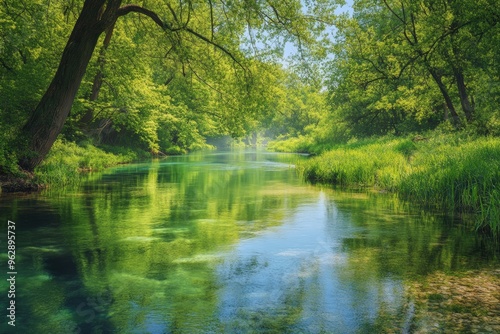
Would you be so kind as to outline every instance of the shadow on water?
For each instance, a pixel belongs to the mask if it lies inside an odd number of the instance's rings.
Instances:
[[[393,195],[362,192],[344,192],[305,184],[297,178],[293,164],[301,156],[252,151],[202,153],[119,167],[91,176],[76,189],[63,192],[52,191],[34,195],[1,197],[0,202],[2,225],[8,219],[16,221],[16,263],[19,273],[16,295],[16,331],[39,333],[297,333],[424,332],[438,323],[439,328],[453,328],[449,311],[472,315],[471,319],[464,317],[464,324],[481,316],[490,317],[488,322],[462,327],[488,332],[488,326],[495,330],[499,312],[493,308],[485,315],[472,312],[472,301],[461,308],[452,295],[439,290],[436,281],[449,282],[449,291],[464,291],[462,282],[479,285],[471,276],[482,277],[493,299],[498,282],[494,273],[499,267],[498,246],[471,232],[459,221],[443,216],[421,211],[401,202]],[[1,331],[12,329],[2,322]],[[6,291],[8,286],[2,281],[0,287]],[[484,303],[494,302],[485,296]]]

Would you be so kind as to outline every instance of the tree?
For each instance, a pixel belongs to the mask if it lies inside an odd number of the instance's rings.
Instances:
[[[23,169],[31,171],[42,161],[60,132],[69,114],[76,95],[100,37],[105,31],[109,31],[120,17],[133,13],[144,15],[150,19],[165,32],[165,37],[170,41],[170,48],[167,52],[173,52],[182,61],[190,59],[188,45],[197,42],[203,43],[208,52],[207,45],[214,48],[209,52],[217,52],[234,61],[232,71],[237,75],[247,77],[244,57],[240,47],[246,27],[255,27],[259,34],[268,38],[279,39],[279,34],[285,33],[288,41],[294,37],[302,46],[315,40],[314,36],[324,27],[324,21],[332,11],[327,1],[318,1],[317,5],[322,8],[313,10],[320,19],[307,15],[303,15],[300,1],[284,3],[279,1],[181,1],[175,5],[158,1],[149,2],[156,11],[137,5],[122,5],[122,0],[85,0],[80,13],[65,47],[57,70],[48,88],[22,130],[22,134],[27,150],[20,158],[19,164]]]
[[[270,137],[296,137],[307,134],[319,124],[322,116],[327,113],[325,100],[326,92],[322,92],[322,88],[320,83],[309,82],[289,69],[278,68],[274,86],[269,93],[271,96],[266,100],[269,100],[267,107],[274,112],[270,113],[270,118],[263,126],[266,130],[266,135]]]
[[[22,130],[27,141],[28,147],[32,152],[20,159],[20,166],[25,169],[31,171],[37,166],[48,152],[61,130],[68,115],[77,92],[100,35],[113,24],[119,16],[126,14],[119,11],[121,1],[109,1],[106,6],[106,0],[86,0],[64,50],[58,69],[49,87],[28,121]]]
[[[399,134],[424,127],[434,120],[433,106],[436,102],[436,97],[428,83],[428,75],[423,67],[414,65],[411,51],[405,43],[401,34],[396,33],[399,24],[382,5],[364,1],[358,4],[352,17],[340,17],[337,22],[338,30],[338,40],[334,50],[336,56],[331,65],[331,72],[329,102],[333,111],[349,124],[350,132],[354,135],[360,136],[382,135],[388,133]]]
[[[35,107],[49,83],[54,69],[57,65],[60,55],[56,50],[60,50],[65,40],[64,31],[71,30],[71,26],[67,24],[75,19],[68,3],[56,3],[52,1],[50,6],[45,6],[37,1],[7,1],[0,2],[0,161],[1,169],[14,172],[17,170],[16,143],[16,138],[19,134],[19,130],[26,121],[29,114]]]
[[[354,3],[354,13],[352,17],[340,17],[337,22],[339,43],[336,50],[337,57],[333,62],[333,73],[330,88],[331,103],[338,112],[343,113],[345,119],[364,134],[401,133],[401,129],[418,129],[420,124],[436,125],[435,116],[439,115],[442,120],[449,120],[457,128],[471,124],[475,121],[477,112],[476,103],[485,108],[487,98],[480,92],[490,91],[494,80],[494,60],[498,55],[496,46],[488,41],[498,35],[498,6],[494,0],[474,1],[385,0],[381,2],[369,0],[361,0]],[[483,95],[481,101],[475,98],[479,94]]]

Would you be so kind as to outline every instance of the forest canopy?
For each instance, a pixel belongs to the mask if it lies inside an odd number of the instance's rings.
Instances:
[[[340,119],[348,124],[349,130],[357,135],[379,135],[389,133],[399,134],[433,128],[444,122],[449,123],[455,128],[474,127],[483,134],[499,134],[500,59],[498,49],[500,36],[499,31],[500,7],[497,0],[472,1],[385,0],[381,1],[354,1],[352,16],[338,16],[334,22],[337,28],[336,45],[333,51],[334,57],[329,69],[329,102],[331,109]]]
[[[134,4],[124,4],[117,0],[55,1],[4,1],[0,5],[1,43],[0,67],[1,83],[2,148],[3,160],[18,160],[23,169],[32,170],[41,162],[58,136],[74,141],[89,140],[97,144],[134,145],[154,153],[171,149],[185,150],[202,146],[207,136],[228,135],[238,137],[257,129],[260,123],[270,118],[274,101],[273,88],[281,86],[283,47],[294,44],[303,59],[314,61],[323,32],[332,15],[335,4],[324,1],[307,2],[293,1],[140,1]]]
[[[461,1],[362,0],[347,2],[347,10],[339,11],[345,1],[274,1],[270,0],[144,1],[127,4],[117,0],[27,0],[21,1],[5,0],[0,3],[0,163],[4,172],[15,170],[18,164],[26,170],[33,170],[44,158],[57,138],[83,145],[134,147],[155,154],[184,152],[206,146],[207,138],[225,136],[240,138],[258,133],[269,138],[297,138],[308,143],[345,142],[351,138],[386,135],[400,136],[439,128],[448,131],[469,131],[481,135],[498,135],[500,131],[500,80],[499,29],[500,7],[497,0]]]

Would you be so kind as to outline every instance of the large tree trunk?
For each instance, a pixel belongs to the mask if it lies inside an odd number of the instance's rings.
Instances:
[[[86,0],[64,50],[58,69],[49,87],[26,124],[22,130],[23,138],[26,142],[28,151],[20,159],[19,164],[24,170],[32,171],[42,160],[48,152],[59,134],[70,111],[74,100],[100,35],[113,22],[114,9],[117,9],[121,1],[91,0]],[[107,3],[106,9],[103,7]]]

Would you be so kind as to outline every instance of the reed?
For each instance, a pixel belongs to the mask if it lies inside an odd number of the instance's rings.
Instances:
[[[297,167],[298,171],[302,173],[305,178],[313,181],[337,184],[343,186],[375,186],[392,190],[399,181],[399,178],[406,172],[407,166],[405,155],[397,151],[397,147],[398,141],[375,141],[369,140],[366,141],[350,143],[341,147],[327,151],[319,156],[312,158],[301,163]]]

